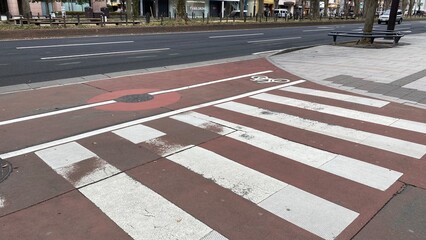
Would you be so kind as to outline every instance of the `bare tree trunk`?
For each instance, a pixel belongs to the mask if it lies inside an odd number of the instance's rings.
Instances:
[[[329,0],[325,0],[324,3],[324,16],[327,17],[328,15],[328,10]]]
[[[178,18],[182,19],[186,19],[186,5],[185,7],[186,3],[185,0],[178,0],[177,3],[177,10],[176,8]]]
[[[377,0],[365,0],[364,6],[366,9],[366,13],[363,31],[365,33],[371,33],[373,29],[373,26],[375,18],[375,14],[377,6]],[[370,40],[371,39],[362,38],[360,42],[361,44],[365,44],[369,42]]]
[[[264,16],[264,0],[260,0],[258,1],[259,3],[258,10],[258,14],[260,18]]]
[[[354,0],[354,17],[357,18],[359,17],[360,13],[360,0]]]
[[[31,10],[30,8],[29,1],[27,0],[23,0],[21,1],[22,3],[22,7],[23,13],[21,14],[25,17],[33,17],[31,16],[30,15]]]
[[[241,19],[244,18],[244,1],[246,0],[240,0],[239,3],[240,13],[240,17]]]
[[[390,9],[391,4],[391,0],[384,0],[384,10],[386,10]]]
[[[414,4],[415,2],[415,0],[410,0],[409,3],[409,8],[408,13],[410,17],[412,16]]]
[[[406,8],[407,8],[408,0],[402,0],[401,3],[401,9],[403,14],[405,14]]]
[[[312,19],[315,20],[319,18],[320,11],[319,4],[319,0],[312,0],[310,1],[311,5],[311,11]]]
[[[131,19],[132,17],[132,0],[126,0],[126,14],[128,19]]]

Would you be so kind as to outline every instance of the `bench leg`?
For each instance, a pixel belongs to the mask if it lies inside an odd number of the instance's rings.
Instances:
[[[333,36],[333,40],[334,44],[336,44],[337,36]]]
[[[374,39],[376,38],[372,37],[370,38],[371,40],[370,41],[372,45],[374,43]]]
[[[398,44],[399,41],[401,37],[395,37],[394,40],[394,44]]]

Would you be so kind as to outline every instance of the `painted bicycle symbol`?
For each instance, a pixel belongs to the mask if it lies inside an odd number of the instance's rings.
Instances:
[[[260,75],[256,75],[251,77],[251,81],[259,83],[287,83],[291,81],[289,79],[277,78],[278,79],[271,78],[267,76]]]

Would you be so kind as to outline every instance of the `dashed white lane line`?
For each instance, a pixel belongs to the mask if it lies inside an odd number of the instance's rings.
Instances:
[[[53,141],[37,145],[6,153],[0,155],[0,158],[6,159],[28,153],[34,152],[43,149],[55,146],[89,137],[108,132],[114,131],[119,129],[124,128],[138,124],[163,118],[189,111],[192,111],[201,108],[218,104],[242,98],[261,93],[282,88],[285,87],[299,84],[305,82],[305,80],[299,80],[293,82],[262,89],[250,92],[227,98],[213,101],[197,105],[191,106],[168,112],[144,118],[139,119],[132,121],[119,124],[77,135]]]
[[[325,31],[329,31],[334,30],[334,28],[331,28],[327,29],[317,29],[307,30],[303,30],[303,32],[312,32]]]
[[[116,55],[127,54],[139,53],[148,52],[153,52],[170,50],[170,48],[160,48],[156,49],[147,49],[141,50],[123,51],[109,52],[97,53],[89,54],[69,55],[61,56],[47,57],[43,57],[39,59],[43,60],[61,59],[76,58],[80,58],[94,56]]]
[[[291,37],[287,38],[283,38],[269,39],[261,40],[247,41],[247,43],[258,43],[269,42],[280,41],[293,40],[303,38],[301,37]]]
[[[82,63],[80,62],[69,62],[67,63],[63,63],[57,64],[60,66],[75,65]]]
[[[214,36],[210,36],[208,37],[212,39],[221,38],[226,38],[239,37],[254,36],[264,35],[264,33],[255,33],[251,34],[247,34],[231,35],[226,35]]]
[[[32,46],[20,47],[16,47],[17,50],[29,49],[48,48],[65,47],[84,46],[100,45],[119,44],[123,44],[132,43],[135,41],[119,41],[115,42],[103,42],[87,43],[69,44],[48,45]]]

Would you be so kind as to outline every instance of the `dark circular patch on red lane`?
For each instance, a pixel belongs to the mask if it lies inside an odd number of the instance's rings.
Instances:
[[[131,99],[138,95],[149,95],[148,93],[159,91],[159,89],[131,89],[127,90],[123,90],[111,92],[99,95],[92,98],[87,101],[89,104],[94,103],[112,100],[119,100],[115,103],[94,107],[97,109],[108,111],[135,111],[153,109],[163,107],[172,104],[176,102],[181,98],[180,94],[173,92],[156,95],[150,95],[154,98],[150,99],[147,97],[146,101],[123,102],[119,99]]]

